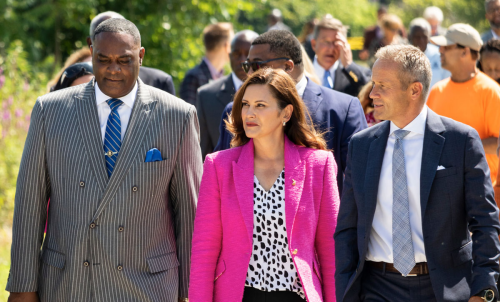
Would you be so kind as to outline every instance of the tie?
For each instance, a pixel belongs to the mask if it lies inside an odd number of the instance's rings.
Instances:
[[[393,239],[394,267],[404,276],[408,275],[415,265],[415,262],[409,214],[409,203],[407,183],[403,145],[403,138],[408,135],[411,131],[401,130],[394,131],[396,138],[394,147],[392,169],[393,175],[393,216],[392,220],[393,226]]]
[[[120,117],[118,113],[118,108],[124,103],[118,99],[110,99],[105,102],[107,102],[111,109],[107,122],[104,141],[104,150],[106,162],[106,166],[108,174],[108,177],[111,177],[115,164],[117,160],[119,151],[121,146],[121,124]]]
[[[330,70],[325,70],[324,76],[323,79],[323,86],[331,89],[332,87],[329,80],[331,80],[331,75],[329,71]]]

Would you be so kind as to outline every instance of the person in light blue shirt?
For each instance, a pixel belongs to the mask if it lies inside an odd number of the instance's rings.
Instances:
[[[431,31],[431,26],[425,19],[421,18],[417,18],[411,21],[409,31],[409,40],[411,44],[417,47],[425,53],[431,64],[432,73],[431,88],[436,83],[446,78],[450,77],[450,72],[446,70],[441,67],[441,61],[439,49],[437,46],[429,43],[429,39]]]

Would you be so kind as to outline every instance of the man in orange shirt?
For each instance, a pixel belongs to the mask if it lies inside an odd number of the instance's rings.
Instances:
[[[430,93],[427,103],[428,107],[440,115],[448,117],[473,127],[478,133],[482,141],[492,180],[496,180],[499,162],[496,152],[497,142],[500,129],[500,86],[495,82],[476,68],[476,62],[479,58],[479,51],[482,45],[480,34],[468,24],[455,24],[450,26],[445,36],[437,36],[430,39],[432,43],[440,46],[440,50],[442,67],[451,72],[451,77],[443,80],[435,84]]]

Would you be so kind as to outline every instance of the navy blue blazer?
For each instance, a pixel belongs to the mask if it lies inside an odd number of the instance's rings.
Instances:
[[[342,192],[343,182],[343,175],[346,165],[348,147],[351,137],[356,133],[368,127],[367,126],[366,119],[359,100],[355,97],[321,86],[308,79],[307,85],[303,95],[303,99],[306,106],[317,129],[322,132],[326,131],[325,138],[328,149],[333,150],[334,155],[338,168],[337,179],[339,194]],[[233,102],[230,102],[225,109],[219,126],[220,136],[214,152],[230,148],[230,142],[233,136],[226,129],[223,121],[232,111]]]
[[[433,290],[437,301],[468,301],[469,297],[487,288],[494,289],[497,297],[496,283],[499,273],[500,244],[498,239],[500,225],[487,163],[481,141],[476,131],[469,126],[441,116],[428,109],[428,113],[424,137],[420,181],[420,191],[423,234],[426,255]],[[390,129],[390,121],[385,121],[355,135],[350,142],[344,185],[335,235],[336,265],[335,281],[337,301],[361,301],[359,295],[361,287],[360,276],[363,271],[377,200],[379,181],[382,164]],[[446,168],[442,170],[437,170],[439,165]]]

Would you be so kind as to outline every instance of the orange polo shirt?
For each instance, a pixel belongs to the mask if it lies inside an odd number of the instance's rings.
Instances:
[[[457,83],[448,78],[436,83],[432,88],[427,103],[428,107],[438,114],[450,118],[468,125],[474,128],[478,133],[481,139],[492,137],[498,137],[500,130],[500,85],[480,71],[473,79],[463,83]],[[499,160],[496,154],[487,154],[486,157],[490,170],[490,175],[493,183],[496,179],[499,162]]]

